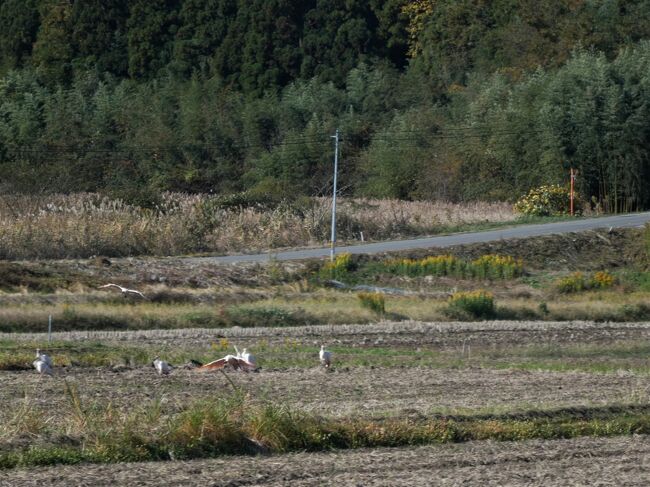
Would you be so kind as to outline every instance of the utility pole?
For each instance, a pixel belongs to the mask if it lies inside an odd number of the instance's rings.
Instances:
[[[330,260],[333,261],[335,253],[336,233],[336,208],[337,186],[338,158],[339,132],[337,128],[334,136],[330,136],[335,139],[334,162],[333,194],[332,207],[331,230]]]
[[[570,168],[570,215],[574,217],[574,204],[575,184],[575,180],[577,175],[577,171],[576,170],[575,172],[573,168]]]

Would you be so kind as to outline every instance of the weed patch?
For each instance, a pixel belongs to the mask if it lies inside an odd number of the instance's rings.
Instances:
[[[450,255],[432,256],[421,259],[392,259],[385,262],[378,268],[382,271],[391,274],[404,275],[411,277],[432,276],[442,277],[447,276],[466,279],[512,279],[523,275],[523,261],[512,257],[493,254],[488,254],[471,261],[467,261]]]
[[[322,267],[320,273],[320,278],[342,280],[346,279],[349,273],[356,269],[356,266],[353,262],[351,253],[344,253],[337,255],[333,261],[326,262]]]
[[[357,297],[362,307],[366,308],[379,315],[385,315],[385,298],[382,293],[374,292],[362,292],[357,294]]]
[[[587,290],[607,289],[612,287],[618,281],[613,275],[606,271],[599,271],[590,276],[587,276],[581,272],[576,272],[560,279],[555,282],[555,289],[559,292],[564,294],[575,293]]]
[[[650,416],[645,408],[620,408],[600,412],[592,417],[587,412],[566,410],[541,414],[530,414],[520,419],[506,416],[485,417],[468,415],[460,417],[437,416],[417,419],[387,418],[383,419],[343,418],[325,418],[277,404],[255,401],[242,393],[199,401],[171,415],[164,415],[158,403],[134,408],[128,412],[116,411],[110,405],[87,407],[79,402],[76,390],[70,390],[70,411],[65,424],[48,424],[49,430],[40,434],[51,437],[64,430],[73,432],[80,440],[71,446],[49,443],[36,444],[23,448],[0,448],[0,468],[9,468],[87,462],[110,463],[134,461],[207,458],[221,455],[275,453],[353,448],[365,448],[459,442],[480,440],[515,441],[535,439],[571,438],[581,436],[606,436],[650,433]]]
[[[467,318],[472,319],[490,319],[495,317],[496,313],[496,309],[493,294],[482,290],[467,292],[455,292],[449,299],[445,312],[450,318],[459,319]]]

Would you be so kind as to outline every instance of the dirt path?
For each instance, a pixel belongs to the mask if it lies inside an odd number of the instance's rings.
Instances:
[[[53,333],[53,341],[72,341],[82,343],[90,341],[124,344],[136,343],[153,345],[180,344],[184,347],[206,344],[224,337],[242,344],[263,340],[269,343],[282,343],[288,338],[320,344],[323,340],[330,344],[353,345],[409,346],[430,345],[442,348],[450,346],[456,347],[465,340],[471,340],[473,346],[561,345],[611,343],[617,341],[650,340],[650,322],[604,323],[585,321],[557,322],[527,321],[451,322],[434,322],[402,321],[370,324],[326,325],[291,327],[270,327],[205,329],[199,328],[187,329],[120,331],[86,331]],[[0,333],[0,340],[47,341],[47,333]]]
[[[104,486],[200,486],[204,487],[265,486],[291,486],[296,487],[336,485],[392,486],[411,482],[416,485],[471,486],[642,486],[650,484],[650,438],[645,436],[607,438],[581,438],[569,440],[518,442],[476,442],[464,444],[403,448],[344,451],[311,454],[303,453],[261,457],[235,457],[183,462],[64,466],[3,471],[0,477],[0,487],[53,486],[99,487]]]

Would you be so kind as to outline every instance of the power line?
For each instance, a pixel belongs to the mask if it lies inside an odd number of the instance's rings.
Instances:
[[[194,143],[169,144],[158,146],[123,146],[115,148],[95,148],[82,145],[56,145],[45,147],[32,145],[19,147],[7,147],[6,151],[13,154],[59,154],[63,155],[78,154],[126,154],[144,152],[166,153],[196,150],[207,150],[220,151],[250,149],[256,148],[269,150],[295,146],[325,146],[330,142],[322,137],[307,136],[300,139],[294,138],[275,143],[256,143],[233,144],[227,142],[219,144],[198,142]],[[368,139],[370,143],[376,141],[399,142],[422,142],[427,140],[458,139],[494,137],[543,133],[541,129],[515,131],[511,130],[496,130],[474,133],[461,132],[457,133],[434,132],[422,130],[383,132],[378,133]],[[427,134],[419,137],[404,137],[408,134]],[[466,130],[472,127],[459,127],[458,130]],[[345,139],[341,138],[341,142],[345,142]]]

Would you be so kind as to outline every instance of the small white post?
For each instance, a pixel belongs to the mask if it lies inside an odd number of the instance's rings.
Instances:
[[[48,320],[48,343],[51,343],[52,323],[52,316],[50,313]]]

